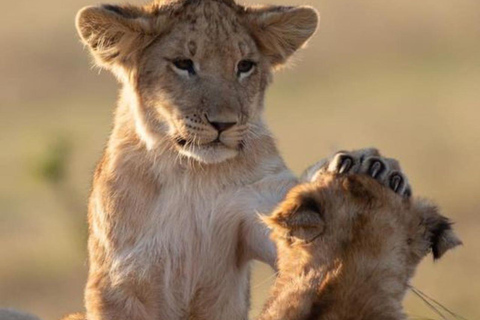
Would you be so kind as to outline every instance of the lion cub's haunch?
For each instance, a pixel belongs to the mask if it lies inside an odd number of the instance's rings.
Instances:
[[[342,175],[325,173],[315,182],[298,186],[291,190],[286,198],[273,215],[265,220],[273,231],[272,236],[278,248],[279,264],[279,275],[273,288],[272,297],[266,305],[259,320],[276,320],[280,319],[297,320],[316,320],[320,319],[339,320],[353,319],[360,320],[394,320],[405,319],[402,309],[402,300],[407,290],[409,281],[422,258],[431,251],[435,259],[440,258],[445,252],[461,243],[452,230],[448,219],[440,215],[435,207],[425,201],[399,196],[367,175]]]

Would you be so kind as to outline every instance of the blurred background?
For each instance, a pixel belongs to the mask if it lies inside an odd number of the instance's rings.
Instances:
[[[410,178],[416,194],[427,196],[439,203],[444,213],[456,221],[455,228],[465,244],[436,263],[426,258],[413,281],[415,286],[469,319],[480,319],[480,13],[480,0],[409,0],[395,1],[373,0],[310,0],[306,2],[277,0],[273,3],[314,5],[322,15],[320,28],[308,47],[298,55],[291,67],[278,73],[267,97],[267,118],[288,164],[297,174],[312,163],[338,149],[350,149],[376,146],[387,155],[399,159]],[[0,149],[0,305],[26,310],[48,319],[56,319],[70,311],[82,310],[82,298],[86,275],[86,203],[92,173],[109,133],[118,86],[110,74],[92,69],[88,53],[79,42],[74,26],[74,16],[82,6],[93,4],[92,0],[51,0],[35,1],[17,0],[2,4],[4,14],[0,22]],[[274,279],[268,267],[258,264],[254,267],[252,314],[257,314]],[[406,301],[407,312],[414,318],[418,316],[439,319],[419,298],[410,293]]]

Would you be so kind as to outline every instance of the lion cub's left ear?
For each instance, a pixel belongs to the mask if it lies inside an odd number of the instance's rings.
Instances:
[[[289,238],[295,238],[302,241],[308,242],[313,240],[324,232],[325,224],[323,217],[323,209],[316,199],[309,195],[297,194],[294,189],[293,194],[288,195],[286,200],[282,202],[274,213],[269,217],[264,218],[264,222],[272,229],[283,234]]]
[[[306,43],[309,38],[315,33],[319,22],[319,16],[317,12],[314,8],[306,6],[295,7],[273,6],[253,8],[247,8],[247,25],[256,41],[259,48],[268,58],[274,67],[284,64],[291,55]]]

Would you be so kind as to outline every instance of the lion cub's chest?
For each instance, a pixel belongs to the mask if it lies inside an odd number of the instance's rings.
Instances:
[[[188,190],[182,185],[172,184],[163,189],[152,208],[151,217],[145,226],[151,233],[152,246],[160,258],[167,257],[170,262],[178,263],[182,268],[194,263],[199,272],[204,268],[210,268],[209,264],[230,263],[229,258],[233,259],[238,245],[238,230],[242,218],[244,203],[249,201],[244,198],[240,199],[234,195],[239,194],[238,189],[228,188],[223,189],[206,186],[202,188]]]
[[[160,267],[161,273],[162,291],[165,299],[173,299],[173,305],[184,308],[193,304],[196,296],[208,288],[216,288],[221,286],[218,281],[229,281],[238,282],[241,278],[245,278],[245,272],[235,267],[237,263],[237,254],[239,239],[239,230],[243,214],[242,201],[234,196],[239,192],[232,189],[214,190],[207,187],[200,190],[187,191],[180,186],[172,185],[159,196],[150,213],[150,218],[145,226],[147,230],[142,238],[147,242],[141,245],[144,251],[147,247],[154,252],[152,257],[156,262],[156,267]],[[211,298],[216,300],[220,297]],[[225,296],[232,296],[231,293]]]

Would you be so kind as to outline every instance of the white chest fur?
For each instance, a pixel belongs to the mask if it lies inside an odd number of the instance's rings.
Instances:
[[[261,259],[272,264],[275,259],[275,250],[268,238],[268,232],[258,219],[258,213],[269,213],[297,181],[291,173],[275,159],[271,162],[266,161],[246,178],[242,177],[225,183],[225,179],[196,179],[185,175],[169,176],[161,181],[161,191],[144,211],[138,212],[141,234],[135,233],[135,241],[119,250],[112,250],[111,280],[115,283],[122,283],[126,278],[160,282],[160,298],[165,309],[162,309],[163,319],[184,319],[189,310],[205,310],[205,315],[197,319],[213,319],[212,315],[218,316],[222,319],[237,319],[236,315],[245,315],[248,308],[248,260],[254,258]],[[223,315],[219,309],[230,310]],[[158,275],[152,280],[152,274]],[[244,255],[249,250],[253,253]]]

